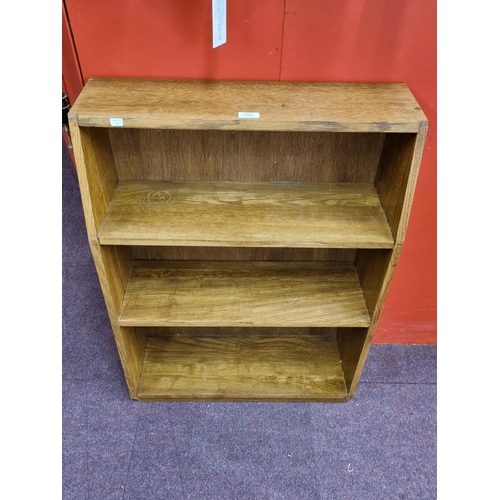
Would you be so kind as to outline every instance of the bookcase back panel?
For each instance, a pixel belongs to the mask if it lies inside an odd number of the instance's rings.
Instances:
[[[343,182],[374,183],[386,133],[269,132],[190,130],[108,129],[119,180],[144,179],[144,180],[258,182]]]
[[[216,337],[233,337],[258,335],[262,337],[295,336],[321,335],[328,336],[335,336],[339,328],[331,327],[332,328],[316,327],[309,328],[305,327],[254,327],[248,326],[246,327],[136,327],[137,331],[142,335],[168,338],[178,336],[187,336],[204,335]],[[345,329],[348,330],[356,330],[354,329]]]
[[[139,260],[178,260],[201,261],[293,261],[353,262],[355,259],[356,249],[296,248],[263,248],[257,247],[253,248],[235,247],[171,247],[149,246],[132,246],[132,258]]]

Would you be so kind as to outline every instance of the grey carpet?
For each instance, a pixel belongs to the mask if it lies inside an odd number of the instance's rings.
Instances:
[[[63,144],[63,430],[63,496],[64,500],[239,499],[265,500],[352,499],[436,499],[436,347],[425,345],[373,345],[355,398],[346,404],[210,403],[138,403],[129,399],[123,378],[101,292],[87,242],[78,185],[75,171]]]

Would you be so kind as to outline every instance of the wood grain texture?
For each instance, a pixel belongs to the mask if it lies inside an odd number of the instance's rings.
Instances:
[[[274,327],[247,327],[137,327],[136,330],[140,331],[148,337],[166,337],[179,336],[196,337],[200,336],[217,337],[229,337],[233,338],[250,336],[267,337],[279,337],[308,336],[313,335],[328,336],[335,335],[337,328],[326,328]]]
[[[384,143],[385,133],[326,133],[242,131],[117,129],[108,129],[119,180],[143,179],[148,180],[258,182],[315,182],[319,183],[346,182],[373,183]]]
[[[346,401],[346,389],[334,335],[302,335],[269,337],[253,334],[235,337],[193,334],[164,337],[149,337],[139,390],[139,400],[163,400],[258,401]]]
[[[125,289],[130,273],[132,262],[130,247],[102,247],[97,240],[97,228],[100,226],[116,182],[116,174],[108,135],[104,129],[80,129],[74,121],[71,126],[77,171],[90,248],[100,283],[130,396],[136,398],[145,347],[146,336],[137,332],[132,328],[123,328],[117,322]]]
[[[129,247],[104,247],[99,244],[96,239],[90,239],[90,246],[111,325],[125,378],[131,398],[136,398],[147,337],[133,328],[125,328],[118,324],[118,319],[126,285],[129,278],[132,262]]]
[[[355,265],[363,292],[368,311],[372,320],[377,320],[380,314],[383,301],[379,300],[384,292],[384,287],[388,288],[394,272],[401,250],[401,243],[397,243],[394,249],[390,250],[378,250],[368,251],[361,249],[357,251]]]
[[[354,395],[353,386],[353,382],[357,374],[360,363],[360,358],[366,343],[369,328],[337,328],[337,344],[347,390],[350,396]]]
[[[124,127],[145,128],[203,129],[304,131],[397,132],[417,132],[421,124],[428,121],[406,85],[402,84],[312,83],[270,82],[227,82],[217,81],[121,79],[111,78],[91,78],[73,106],[70,115],[82,127],[110,127],[110,118],[122,118]],[[260,112],[260,119],[238,119],[238,112]]]
[[[122,181],[117,185],[99,233],[100,244],[115,245],[215,246],[234,246],[239,247],[392,248],[393,239],[374,187],[368,184],[218,183],[172,183],[160,181]]]
[[[338,344],[344,370],[346,383],[348,389],[349,397],[353,396],[360,378],[380,316],[402,249],[402,242],[398,242],[392,250],[358,250],[356,257],[355,264],[371,320],[368,329],[354,329],[339,328],[337,333],[338,337]]]
[[[281,263],[259,262],[196,262],[136,261],[133,266],[130,280],[126,290],[119,322],[120,326],[212,326],[313,327],[368,326],[370,322],[354,266],[347,263]]]
[[[250,261],[268,261],[315,262],[319,261],[326,262],[354,262],[357,249],[289,248],[267,248],[255,247],[251,248],[237,247],[172,247],[150,246],[132,246],[132,257],[136,260],[179,260],[202,261],[237,261],[241,260]]]
[[[387,134],[375,184],[396,241],[393,250],[371,250],[357,249],[355,264],[371,321],[369,329],[338,329],[338,345],[344,371],[349,397],[353,396],[362,373],[380,316],[401,252],[406,232],[427,130],[427,126],[422,126],[417,134]]]
[[[395,241],[404,241],[414,194],[421,157],[427,131],[427,127],[422,127],[417,134],[387,134],[378,169],[375,185],[392,231]]]
[[[95,237],[103,219],[113,191],[117,182],[117,176],[112,152],[107,131],[102,129],[80,129],[73,120],[70,125],[77,171],[88,236]]]
[[[428,125],[422,125],[419,129],[416,139],[414,152],[411,164],[406,187],[405,194],[402,205],[400,220],[397,233],[395,236],[395,241],[399,242],[403,242],[405,238],[414,197],[418,175],[420,168],[424,147],[428,129]]]

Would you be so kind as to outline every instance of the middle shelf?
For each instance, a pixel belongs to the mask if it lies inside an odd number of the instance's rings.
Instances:
[[[354,263],[334,262],[271,262],[135,261],[124,297],[119,322],[120,326],[166,327],[180,326],[265,327],[368,327],[370,320]]]
[[[115,188],[99,233],[99,242],[104,245],[202,246],[235,247],[338,248],[393,248],[394,240],[375,187],[368,183],[281,183],[199,182],[195,181],[179,182],[130,180],[119,182]]]

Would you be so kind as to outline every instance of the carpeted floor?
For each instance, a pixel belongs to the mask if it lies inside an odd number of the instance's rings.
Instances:
[[[289,500],[328,499],[341,500],[436,499],[436,346],[373,345],[355,399],[345,404],[211,403],[139,403],[129,399],[87,241],[76,173],[63,144],[63,500],[70,500],[243,499],[261,500],[284,499]]]

